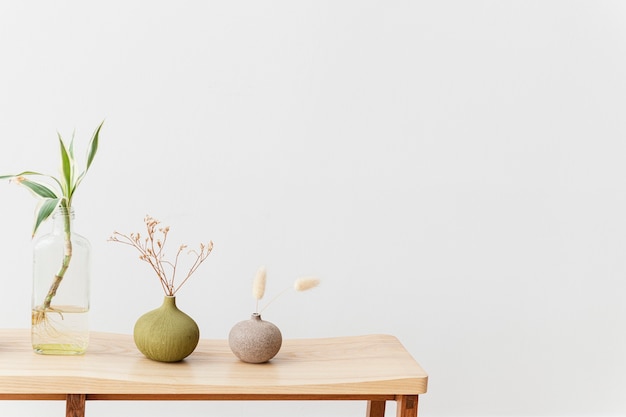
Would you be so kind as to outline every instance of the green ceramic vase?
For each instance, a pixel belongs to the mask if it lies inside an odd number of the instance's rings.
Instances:
[[[145,314],[138,319],[134,328],[134,341],[140,352],[150,359],[162,362],[178,362],[190,355],[195,349],[198,343],[200,335],[198,326],[192,318],[177,308],[175,298],[171,296],[165,296],[163,303],[160,307]]]

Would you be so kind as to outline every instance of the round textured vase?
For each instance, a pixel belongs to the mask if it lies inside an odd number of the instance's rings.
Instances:
[[[273,324],[267,321],[262,320],[260,314],[254,313],[249,320],[242,321],[236,324],[231,330],[229,334],[229,345],[231,350],[240,360],[250,363],[263,363],[272,359],[278,352],[282,344],[282,336],[280,330]]]
[[[162,306],[145,314],[138,319],[134,328],[134,341],[140,352],[150,359],[163,362],[178,362],[190,355],[195,349],[199,340],[199,328],[193,319],[177,308],[174,296],[165,296]]]

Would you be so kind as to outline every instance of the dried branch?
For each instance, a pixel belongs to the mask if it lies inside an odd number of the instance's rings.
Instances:
[[[207,244],[200,243],[199,252],[195,250],[190,250],[187,254],[194,254],[196,258],[186,274],[186,276],[180,284],[175,285],[176,275],[178,268],[180,254],[187,248],[187,245],[181,245],[176,254],[173,262],[165,258],[164,250],[170,228],[169,226],[162,228],[157,228],[160,222],[148,215],[144,219],[148,235],[142,242],[140,233],[131,233],[127,235],[115,231],[108,240],[114,242],[125,244],[136,248],[140,253],[139,259],[148,263],[157,275],[164,291],[167,296],[174,296],[178,290],[182,287],[208,256],[211,252],[213,248],[213,242],[211,241]],[[165,266],[167,265],[171,273],[169,278]]]

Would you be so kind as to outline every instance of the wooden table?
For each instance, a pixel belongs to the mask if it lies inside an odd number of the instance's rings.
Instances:
[[[84,417],[86,400],[367,400],[367,417],[383,417],[387,401],[397,401],[397,417],[417,417],[418,396],[426,392],[428,376],[394,336],[374,335],[334,338],[285,340],[279,354],[267,364],[247,364],[240,361],[232,354],[225,340],[201,340],[193,354],[180,363],[162,363],[149,360],[138,352],[130,335],[92,332],[89,349],[84,356],[49,356],[34,354],[31,348],[29,331],[25,330],[0,330],[0,400],[65,400],[67,417]]]

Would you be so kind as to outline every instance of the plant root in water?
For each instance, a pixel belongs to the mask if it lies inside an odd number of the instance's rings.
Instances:
[[[48,323],[48,313],[53,312],[57,314],[61,317],[61,320],[64,320],[63,313],[53,308],[50,307],[46,309],[37,308],[32,311],[32,326],[38,326],[43,323],[45,324]]]
[[[33,347],[35,352],[45,354],[55,354],[68,355],[83,354],[87,348],[88,340],[87,321],[88,308],[73,306],[62,305],[48,308],[39,307],[32,310],[32,327],[31,331]]]

